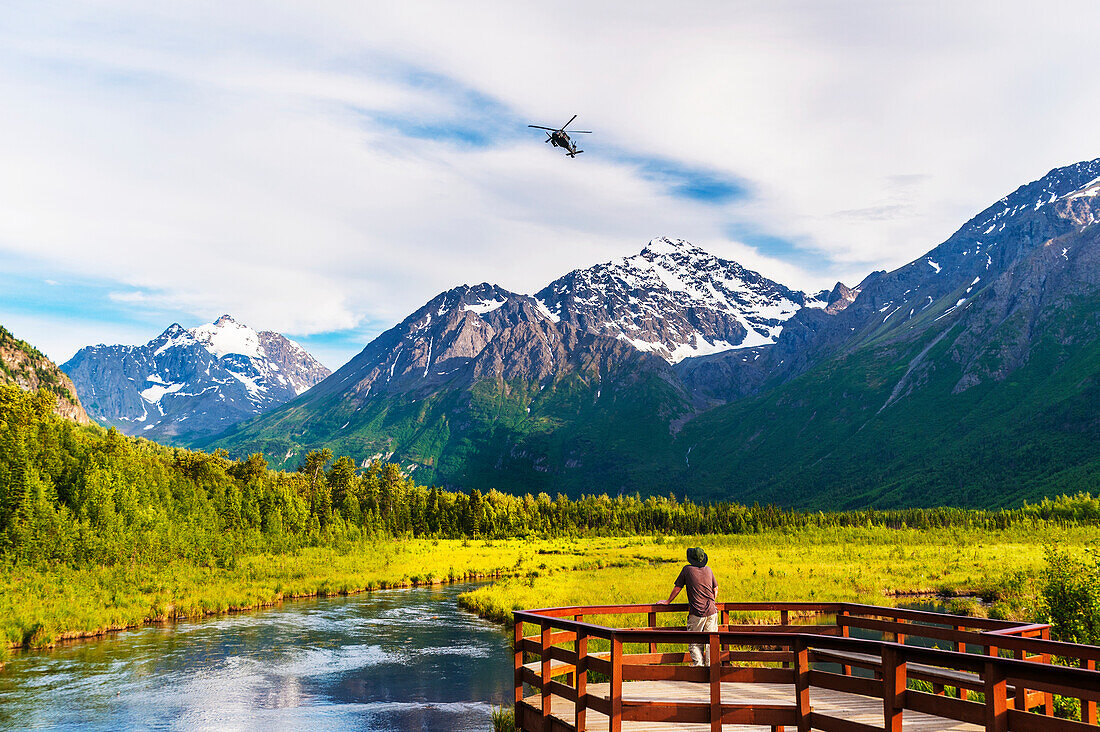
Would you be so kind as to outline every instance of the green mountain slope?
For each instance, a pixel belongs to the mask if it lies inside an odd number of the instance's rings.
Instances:
[[[608,493],[648,484],[657,485],[661,466],[671,460],[669,422],[685,409],[685,398],[675,385],[651,373],[612,383],[594,384],[577,374],[567,374],[547,385],[520,380],[482,379],[467,387],[446,389],[417,400],[401,394],[376,397],[359,406],[337,394],[292,403],[219,437],[215,443],[239,454],[262,451],[280,465],[294,467],[308,451],[323,446],[361,461],[385,457],[406,467],[422,482],[518,492],[579,493],[600,485]]]
[[[678,452],[690,452],[691,469],[683,476],[705,495],[817,508],[953,505],[974,506],[1008,505],[1057,493],[1096,490],[1100,477],[1100,295],[1085,282],[1100,264],[1100,241],[1077,239],[1076,270],[1057,282],[1058,274],[1031,259],[1017,268],[1052,287],[1028,308],[1026,277],[1009,275],[1000,294],[992,286],[956,317],[929,324],[916,321],[908,332],[884,336],[828,361],[764,396],[715,409],[690,423],[679,437]],[[1037,257],[1055,265],[1062,257],[1048,250]],[[971,343],[983,324],[991,326],[975,347]],[[1013,305],[1004,313],[1005,297]]]

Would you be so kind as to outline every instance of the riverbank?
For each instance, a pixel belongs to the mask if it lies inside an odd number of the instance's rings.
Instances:
[[[1013,527],[1007,530],[961,529],[812,528],[741,535],[682,537],[667,540],[667,555],[681,563],[687,546],[704,546],[719,582],[719,599],[733,601],[842,601],[892,606],[918,595],[982,597],[988,604],[958,603],[959,610],[1015,619],[1032,619],[1040,614],[1036,578],[1044,565],[1045,547],[1057,544],[1075,553],[1095,539],[1095,528],[1037,525],[1030,528]],[[483,617],[510,625],[514,609],[587,605],[648,603],[667,598],[679,567],[665,565],[595,571],[581,570],[553,578],[503,579],[459,596],[460,606]],[[760,622],[763,618],[744,612],[732,619],[745,623]],[[616,620],[628,626],[646,619],[625,617]]]
[[[916,594],[981,596],[992,602],[981,610],[995,616],[1029,619],[1037,616],[1035,580],[1049,544],[1080,551],[1095,535],[1095,528],[1038,524],[1001,530],[970,529],[808,528],[736,535],[685,537],[634,537],[539,540],[390,540],[352,544],[341,549],[307,548],[292,554],[243,556],[229,569],[182,564],[38,569],[11,566],[0,571],[0,656],[17,647],[46,647],[63,640],[90,637],[152,623],[253,610],[295,598],[352,594],[374,590],[490,578],[497,581],[459,596],[460,606],[484,618],[508,625],[513,609],[570,605],[652,602],[667,596],[687,546],[704,545],[720,582],[720,599],[749,601],[788,600],[849,601],[892,605]],[[759,620],[746,614],[740,622]]]
[[[306,548],[292,554],[242,556],[231,568],[201,567],[181,563],[158,566],[135,564],[75,569],[62,566],[50,568],[7,567],[0,571],[0,655],[12,647],[41,648],[67,639],[86,638],[152,623],[253,610],[294,598],[353,594],[380,589],[459,582],[478,578],[515,577],[534,579],[543,574],[616,566],[638,566],[667,559],[664,548],[642,538],[589,539],[575,547],[562,540],[390,540],[352,544],[342,549]]]

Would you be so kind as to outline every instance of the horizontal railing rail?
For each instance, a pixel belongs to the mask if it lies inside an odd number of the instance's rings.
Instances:
[[[730,724],[845,731],[900,730],[904,710],[1003,732],[1013,730],[1055,732],[1095,728],[1100,693],[1100,672],[1095,670],[1100,648],[1049,640],[1049,626],[848,603],[763,603],[720,603],[721,623],[716,631],[692,631],[658,624],[659,617],[687,612],[686,604],[608,605],[515,611],[515,694],[517,729],[585,731],[589,711],[606,716],[609,731],[617,732],[625,721],[709,724],[713,731]],[[882,702],[882,728],[810,708],[811,689],[867,696]],[[670,682],[706,685],[708,701],[623,697],[623,685],[635,682]],[[723,700],[723,683],[785,685],[793,689],[789,702]],[[1053,695],[1079,700],[1081,721],[1054,718]],[[730,613],[779,613],[779,624],[729,624]],[[620,627],[591,621],[604,616],[645,617],[646,626]],[[707,648],[709,664],[693,668],[683,647],[694,644]],[[834,615],[830,623],[791,625],[791,616]],[[905,642],[914,638],[953,645],[949,649]],[[589,690],[590,673],[602,684],[599,694]],[[536,636],[524,635],[525,624],[539,627]],[[850,637],[853,629],[879,638]],[[526,697],[525,686],[538,693]]]

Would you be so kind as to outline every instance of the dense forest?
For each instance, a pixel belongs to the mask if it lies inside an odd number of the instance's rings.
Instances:
[[[311,451],[294,472],[272,471],[259,454],[234,462],[222,451],[208,453],[172,448],[93,426],[82,426],[52,414],[56,396],[43,388],[34,394],[12,386],[0,386],[0,556],[10,563],[62,562],[73,565],[110,565],[124,562],[159,563],[182,560],[205,566],[226,566],[244,554],[289,552],[304,546],[326,546],[379,537],[493,538],[586,535],[742,533],[813,526],[962,527],[1004,528],[1023,522],[1100,523],[1100,500],[1085,494],[995,511],[948,508],[803,514],[773,506],[746,506],[723,502],[700,504],[674,497],[588,496],[577,498],[452,491],[418,485],[393,464],[376,462],[363,466],[325,450]]]

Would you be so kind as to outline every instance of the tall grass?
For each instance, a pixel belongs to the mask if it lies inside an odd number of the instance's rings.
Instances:
[[[599,538],[575,547],[562,540],[391,540],[347,545],[341,549],[308,547],[296,553],[244,556],[230,568],[204,567],[182,562],[153,566],[138,563],[107,567],[70,568],[63,565],[49,568],[9,566],[0,569],[0,646],[44,647],[64,638],[88,636],[152,622],[251,609],[294,597],[336,595],[388,588],[497,576],[530,576],[611,565],[646,564],[660,553],[647,540]]]
[[[1010,574],[1038,575],[1044,563],[1044,546],[1054,542],[1070,548],[1081,548],[1096,535],[1093,529],[1049,527],[1031,532],[969,529],[900,530],[881,528],[806,529],[792,532],[778,531],[747,535],[660,538],[652,544],[655,554],[666,562],[592,571],[584,570],[550,576],[508,578],[460,595],[460,605],[484,617],[510,624],[512,610],[535,607],[649,603],[667,598],[687,546],[704,546],[719,583],[720,601],[843,601],[893,605],[900,598],[913,594],[984,595],[997,598]],[[1033,617],[1038,610],[1033,603],[1016,601],[993,609],[1002,616]],[[644,619],[627,617],[606,619],[630,625]],[[735,619],[749,623],[761,619],[745,612]]]

